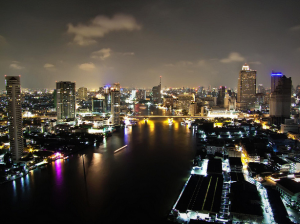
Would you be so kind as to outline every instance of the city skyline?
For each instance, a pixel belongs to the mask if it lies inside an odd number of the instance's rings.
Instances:
[[[286,1],[284,5],[279,1],[269,1],[262,3],[258,1],[245,2],[238,1],[224,2],[218,1],[214,2],[190,1],[191,2],[157,1],[146,2],[130,1],[116,1],[112,2],[94,1],[69,5],[67,0],[64,4],[53,1],[46,3],[32,1],[23,3],[11,1],[3,3],[0,26],[0,73],[11,76],[22,75],[22,87],[27,88],[55,88],[55,81],[65,80],[76,81],[78,86],[94,88],[118,81],[124,86],[150,88],[158,84],[158,77],[163,76],[163,86],[188,86],[193,87],[213,85],[218,86],[223,85],[235,89],[239,71],[242,64],[247,63],[257,72],[257,83],[269,87],[272,70],[279,71],[292,78],[295,86],[300,82],[298,75],[300,54],[299,48],[300,20],[297,10],[300,3],[293,1]],[[4,85],[1,81],[0,89],[4,89]]]

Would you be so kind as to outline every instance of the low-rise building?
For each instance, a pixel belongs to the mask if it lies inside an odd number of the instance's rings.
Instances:
[[[300,184],[299,182],[295,182],[294,180],[286,178],[283,178],[278,181],[277,180],[276,188],[283,197],[286,202],[292,206],[300,207]]]

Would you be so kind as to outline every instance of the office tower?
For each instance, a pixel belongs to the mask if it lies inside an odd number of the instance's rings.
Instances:
[[[297,85],[296,89],[295,92],[296,90],[296,95],[299,96],[300,96],[300,85]]]
[[[75,119],[75,82],[65,81],[59,81],[61,82],[56,82],[57,102],[57,120],[68,119]]]
[[[199,86],[201,87],[198,87],[197,94],[200,98],[201,97],[203,96],[203,91],[204,87],[203,86]]]
[[[256,92],[264,94],[266,93],[265,87],[264,89],[263,84],[259,84],[258,87],[258,91]]]
[[[195,116],[197,108],[197,102],[196,104],[193,100],[191,103],[190,101],[189,112],[190,117],[191,116]]]
[[[9,132],[10,145],[10,149],[14,161],[18,161],[20,159],[23,152],[23,135],[22,124],[21,101],[21,93],[20,80],[20,76],[5,76],[7,96],[8,98],[8,105],[7,109],[8,109]]]
[[[111,108],[112,124],[116,125],[120,125],[120,91],[117,89],[111,89],[110,96],[111,94]]]
[[[103,90],[104,100],[104,113],[110,113],[111,111],[111,93],[110,95],[111,87],[109,85],[105,85]]]
[[[136,98],[139,100],[146,100],[146,90],[140,89],[136,91]]]
[[[271,93],[275,91],[276,87],[277,86],[279,81],[283,76],[283,74],[281,73],[277,73],[273,71],[272,70],[271,79]]]
[[[104,112],[105,104],[104,99],[94,98],[92,98],[92,112],[95,113],[106,113]]]
[[[280,125],[280,124],[284,123],[284,119],[286,119],[290,118],[291,104],[291,96],[292,82],[291,78],[292,77],[288,78],[280,73],[280,75],[278,75],[279,73],[273,74],[275,73],[272,73],[271,77],[272,86],[273,84],[273,80],[274,80],[275,86],[274,84],[273,92],[271,92],[270,100],[269,105],[270,103],[270,109],[269,114],[271,119],[271,123],[274,124]],[[272,80],[273,76],[275,76],[275,79],[273,79]]]
[[[158,86],[154,86],[152,89],[153,99],[152,99],[154,103],[161,103],[161,75],[160,77],[160,84]]]
[[[87,98],[87,88],[83,87],[80,87],[78,90],[78,98],[81,100],[86,100]]]
[[[120,84],[118,83],[114,83],[114,90],[120,91]]]
[[[254,109],[255,105],[256,95],[256,71],[254,70],[250,70],[249,65],[245,64],[239,74],[238,82],[237,99],[237,109],[244,111],[250,109]]]
[[[218,90],[217,105],[217,106],[224,107],[224,100],[226,88],[225,86],[220,86]]]
[[[228,91],[226,94],[225,92],[224,103],[224,108],[228,110],[232,110],[235,111],[236,107],[236,98],[234,94],[230,94]]]

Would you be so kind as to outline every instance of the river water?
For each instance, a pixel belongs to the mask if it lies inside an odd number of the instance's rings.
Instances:
[[[85,155],[74,154],[67,160],[57,160],[45,168],[32,171],[26,176],[20,179],[0,185],[0,220],[6,220],[36,223],[52,221],[58,222],[95,223],[162,223],[177,199],[182,187],[189,176],[196,145],[193,129],[189,129],[185,126],[180,125],[181,119],[174,119],[173,125],[169,125],[166,118],[153,118],[146,123],[141,119],[136,126],[121,129],[106,140],[98,147],[92,147],[80,152]],[[125,145],[129,146],[115,154],[114,151]],[[84,176],[83,161],[85,170]]]

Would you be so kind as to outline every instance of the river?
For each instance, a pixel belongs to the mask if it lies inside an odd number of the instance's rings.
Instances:
[[[32,171],[25,177],[0,185],[0,198],[1,220],[6,220],[36,223],[53,221],[83,223],[158,223],[163,222],[176,200],[185,182],[188,179],[196,147],[194,130],[181,125],[181,119],[174,119],[173,125],[169,125],[166,118],[149,119],[146,124],[142,119],[138,122],[137,126],[121,129],[103,142],[99,147],[92,147],[80,152],[85,155],[74,154],[67,160],[57,160],[45,168]],[[115,154],[114,151],[125,145],[129,145]],[[83,159],[84,163],[86,178],[84,178]]]

